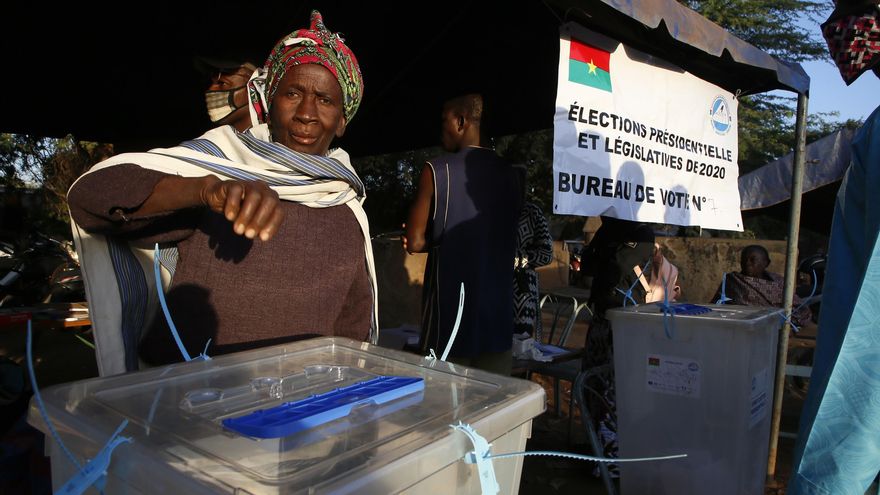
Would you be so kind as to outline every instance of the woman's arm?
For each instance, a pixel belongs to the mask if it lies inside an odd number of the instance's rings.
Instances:
[[[97,171],[82,177],[71,189],[68,195],[71,214],[76,222],[87,230],[101,233],[137,237],[147,232],[158,240],[180,240],[180,232],[193,230],[200,210],[208,209],[223,214],[237,234],[252,238],[259,236],[262,240],[268,240],[275,234],[283,218],[278,195],[263,182],[231,180],[224,181],[212,175],[192,178],[181,177],[126,164]]]

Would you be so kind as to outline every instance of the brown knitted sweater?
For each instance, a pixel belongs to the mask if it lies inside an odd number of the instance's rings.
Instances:
[[[150,216],[122,213],[139,207],[166,174],[132,165],[118,165],[83,176],[71,190],[68,198],[73,219],[86,231],[117,236],[143,247],[151,248],[155,242],[178,242],[179,261],[166,297],[173,321],[190,355],[199,355],[210,338],[209,356],[321,335],[343,336],[363,340],[368,338],[373,298],[365,261],[363,235],[353,212],[345,205],[326,208],[311,208],[284,200],[284,220],[277,234],[268,242],[251,240],[234,234],[231,224],[221,215],[202,208]],[[181,361],[182,357],[174,342],[160,309],[141,340],[140,357],[150,365]]]

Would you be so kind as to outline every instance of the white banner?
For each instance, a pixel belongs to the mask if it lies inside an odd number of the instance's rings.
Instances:
[[[554,128],[554,213],[588,216],[605,215],[628,220],[742,231],[738,185],[737,144],[737,103],[732,94],[677,67],[570,23],[561,29],[557,100]]]

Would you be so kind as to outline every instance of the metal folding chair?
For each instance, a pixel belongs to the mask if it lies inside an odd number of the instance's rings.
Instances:
[[[595,383],[599,380],[613,381],[613,365],[609,363],[580,371],[574,380],[572,395],[579,408],[584,431],[593,456],[604,457],[604,451],[596,429],[591,411],[606,409],[613,414],[610,406],[605,400],[600,390],[595,387]],[[598,463],[598,467],[607,495],[617,495],[617,490],[608,470],[607,463]]]
[[[582,356],[586,343],[586,338],[584,343],[572,349],[574,359],[556,362],[530,362],[527,367],[526,379],[532,372],[554,378],[554,399],[556,416],[561,416],[561,381],[567,381],[573,383],[577,375],[582,369]],[[555,333],[560,307],[568,308],[567,304],[563,306],[557,306],[547,343],[560,347],[568,348],[568,338],[578,318],[583,314],[587,316],[586,321],[590,321],[592,314],[587,302],[579,302],[575,297],[563,296],[564,300],[570,297],[572,311],[559,335],[555,343],[553,339]],[[568,432],[570,438],[572,417],[573,397],[569,396],[569,417]],[[545,295],[541,305],[547,300]]]

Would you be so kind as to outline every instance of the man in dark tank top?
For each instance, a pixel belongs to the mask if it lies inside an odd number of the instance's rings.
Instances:
[[[442,113],[442,145],[448,153],[427,162],[423,169],[415,199],[409,212],[404,245],[408,252],[427,252],[429,256],[425,274],[422,323],[421,350],[426,353],[432,349],[441,357],[446,348],[457,319],[462,284],[465,293],[460,322],[449,353],[449,361],[502,374],[510,374],[513,325],[512,263],[515,256],[517,219],[522,205],[522,173],[493,150],[482,145],[483,97],[478,94],[468,94],[446,101]]]

